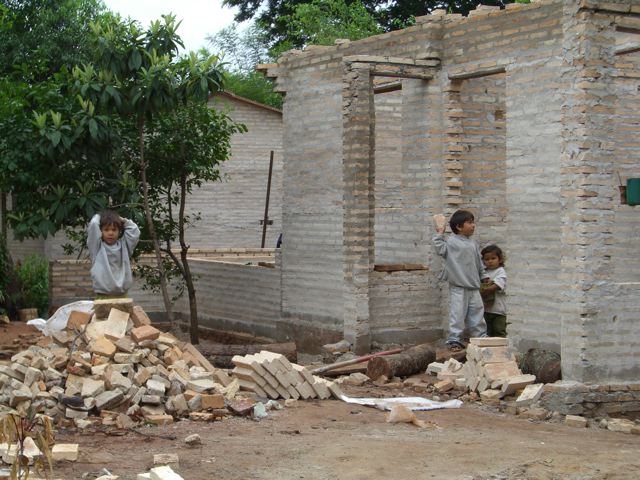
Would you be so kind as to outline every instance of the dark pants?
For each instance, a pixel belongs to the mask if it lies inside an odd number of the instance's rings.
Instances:
[[[484,317],[487,327],[487,335],[491,337],[507,337],[507,324],[506,315],[485,312]]]

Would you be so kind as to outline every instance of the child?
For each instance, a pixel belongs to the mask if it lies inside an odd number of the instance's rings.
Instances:
[[[444,235],[445,227],[444,215],[433,216],[436,223],[436,234],[432,239],[437,253],[445,259],[445,266],[441,279],[446,279],[449,283],[450,306],[448,346],[451,351],[461,351],[464,347],[461,338],[466,322],[472,337],[481,337],[486,336],[486,327],[483,317],[484,311],[482,299],[480,293],[481,282],[486,276],[478,244],[470,238],[475,230],[475,219],[471,212],[464,210],[458,210],[452,216],[449,223],[453,234],[445,239]]]
[[[486,268],[486,272],[490,281],[482,285],[481,294],[483,298],[485,311],[484,316],[487,327],[487,332],[489,336],[506,337],[506,286],[507,276],[504,267],[504,256],[502,250],[496,245],[490,245],[481,250],[484,264]]]
[[[132,274],[130,260],[131,255],[138,242],[140,235],[140,231],[137,225],[131,220],[120,217],[116,212],[108,210],[98,214],[94,215],[88,226],[87,233],[87,245],[92,262],[91,273],[94,290],[98,297],[121,297],[126,296],[128,290],[132,284]]]

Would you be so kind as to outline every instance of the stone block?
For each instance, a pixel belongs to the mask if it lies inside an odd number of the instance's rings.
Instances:
[[[77,461],[79,456],[79,444],[56,444],[51,448],[52,459],[55,461]]]
[[[539,400],[541,397],[544,390],[544,384],[540,383],[538,384],[531,384],[526,386],[523,391],[518,397],[515,402],[515,405],[520,407],[529,405]]]
[[[498,404],[500,401],[500,390],[488,389],[480,392],[480,397],[483,403],[492,404]]]
[[[166,387],[164,383],[160,381],[150,378],[146,383],[147,393],[150,395],[156,395],[163,396],[166,390]]]
[[[96,402],[96,408],[99,410],[107,409],[116,405],[125,397],[122,391],[116,389],[111,391],[106,391],[102,393],[95,398]]]
[[[158,338],[161,332],[153,326],[149,325],[145,325],[138,327],[134,328],[131,332],[131,339],[138,343],[142,342],[146,340],[154,340]]]
[[[98,319],[104,319],[108,317],[112,309],[120,310],[129,314],[133,314],[133,300],[129,298],[122,298],[120,299],[102,299],[94,300],[94,304],[93,309],[95,314]]]
[[[147,422],[152,424],[159,425],[165,425],[173,423],[173,416],[166,414],[153,414],[144,417]]]
[[[67,322],[66,328],[70,330],[81,330],[91,321],[92,314],[88,312],[76,311],[75,310],[70,312]]]
[[[81,391],[81,395],[83,398],[90,397],[96,397],[105,391],[105,382],[102,380],[97,380],[92,378],[86,377],[83,382]]]
[[[100,336],[93,341],[90,348],[91,353],[99,355],[110,358],[115,354],[116,350],[116,346],[108,339],[104,336]]]
[[[568,426],[578,428],[583,428],[587,427],[587,420],[585,417],[573,415],[567,415],[565,418],[565,424]]]
[[[201,393],[207,392],[213,390],[217,384],[211,379],[205,378],[201,378],[203,379],[191,380],[187,382],[187,388],[196,392]]]
[[[433,362],[428,365],[426,372],[428,374],[435,375],[443,370],[444,370],[444,363],[437,362]]]
[[[178,466],[179,464],[179,459],[178,454],[174,453],[163,453],[159,454],[153,454],[153,466],[167,465],[171,465]]]
[[[214,409],[225,408],[225,403],[223,394],[201,394],[202,404],[202,409]]]
[[[518,367],[517,363],[514,361],[507,362],[486,364],[482,369],[483,375],[489,383],[499,379],[505,379],[511,377],[517,376],[522,374]]]
[[[131,315],[131,319],[133,323],[134,327],[138,327],[146,325],[151,325],[151,321],[142,307],[138,306],[134,306]]]
[[[88,324],[85,331],[86,335],[91,339],[96,339],[102,336],[109,338],[111,340],[116,341],[125,336],[127,329],[128,319],[120,315],[114,315],[113,318],[109,318],[105,320],[99,320],[95,319]]]
[[[501,393],[502,397],[514,394],[519,390],[523,390],[526,386],[534,383],[536,379],[535,375],[526,374],[524,375],[519,375],[511,377],[505,379],[501,389]]]
[[[455,387],[454,381],[450,380],[451,379],[447,379],[438,382],[434,384],[434,387],[436,391],[441,392],[445,392],[451,390]]]
[[[629,433],[636,427],[635,423],[633,421],[625,419],[612,419],[608,421],[607,428],[608,430],[616,432]]]
[[[508,346],[508,342],[507,338],[499,337],[474,337],[469,339],[469,343],[478,347],[491,347]]]
[[[137,474],[136,479],[137,480],[149,480],[151,479],[151,475],[150,472],[146,472],[148,473],[143,473]]]
[[[155,467],[150,470],[150,480],[185,480],[181,476],[174,472],[170,466],[161,466],[159,467]]]

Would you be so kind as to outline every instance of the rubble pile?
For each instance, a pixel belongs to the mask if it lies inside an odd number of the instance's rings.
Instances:
[[[336,383],[311,374],[307,369],[299,365],[290,363],[284,355],[266,351],[262,351],[257,354],[233,357],[232,361],[236,366],[232,372],[237,379],[241,388],[251,391],[261,396],[273,399],[310,399],[314,398],[327,399],[334,395],[337,399],[343,394]]]
[[[0,365],[0,403],[20,411],[27,411],[32,405],[39,412],[57,419],[68,418],[79,424],[91,414],[102,415],[104,423],[109,416],[117,423],[138,420],[156,424],[171,423],[174,417],[189,416],[198,420],[203,415],[214,416],[217,410],[225,408],[225,395],[231,399],[240,387],[224,371],[214,368],[193,346],[155,328],[140,307],[134,307],[131,299],[95,301],[93,314],[76,311],[70,313],[65,330],[57,331],[50,337],[43,337],[40,343],[13,355],[9,365]]]

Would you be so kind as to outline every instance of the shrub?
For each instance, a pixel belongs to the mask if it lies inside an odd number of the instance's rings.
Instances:
[[[15,271],[20,285],[20,298],[16,299],[16,303],[22,308],[37,308],[41,314],[47,311],[49,300],[48,296],[49,292],[48,277],[48,262],[46,258],[37,254],[27,255],[22,261],[16,263]]]

